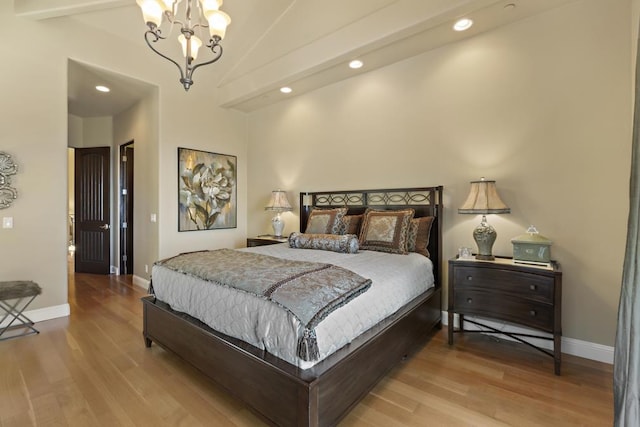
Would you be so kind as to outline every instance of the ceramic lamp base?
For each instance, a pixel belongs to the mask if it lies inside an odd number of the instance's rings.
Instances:
[[[282,235],[284,227],[284,221],[281,220],[279,212],[277,215],[272,218],[272,225],[275,237],[282,237]]]
[[[494,228],[486,222],[486,218],[484,215],[482,221],[479,226],[474,229],[473,236],[478,248],[478,252],[475,259],[482,260],[494,260],[495,258],[492,254],[492,247],[496,239],[497,234]]]

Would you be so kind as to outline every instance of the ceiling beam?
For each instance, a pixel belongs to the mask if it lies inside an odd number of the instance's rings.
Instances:
[[[14,11],[17,16],[37,20],[47,19],[103,10],[117,7],[130,6],[133,2],[130,0],[14,0]]]

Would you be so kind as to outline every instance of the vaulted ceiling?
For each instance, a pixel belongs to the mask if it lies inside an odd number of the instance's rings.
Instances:
[[[223,42],[224,56],[214,66],[217,73],[208,73],[207,78],[213,74],[219,90],[217,97],[221,106],[249,112],[282,100],[284,95],[278,89],[285,85],[294,88],[293,96],[387,65],[444,45],[478,34],[576,0],[270,0],[226,0],[222,8],[233,19]],[[133,0],[15,0],[15,14],[34,19],[53,19],[65,17],[139,44],[141,49],[147,49],[142,38],[144,27],[139,9]],[[69,87],[69,93],[73,95],[73,110],[88,111],[83,105],[86,89],[81,85],[94,74],[104,72],[99,70],[86,70],[76,63],[73,70],[77,87]],[[462,16],[474,19],[474,26],[466,32],[452,31],[453,22]],[[120,84],[133,85],[132,97],[144,92],[144,85],[137,87],[135,81],[125,79]],[[355,58],[364,61],[364,68],[351,70],[346,63]],[[118,75],[107,73],[110,79],[118,79]],[[167,65],[167,72],[175,72]]]

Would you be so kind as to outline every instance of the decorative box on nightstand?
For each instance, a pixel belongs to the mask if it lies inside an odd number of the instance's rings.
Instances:
[[[481,327],[483,332],[502,334],[532,347],[554,358],[554,370],[556,375],[560,375],[561,359],[561,311],[562,273],[558,264],[552,261],[548,267],[540,267],[517,264],[510,258],[496,257],[495,261],[486,261],[453,259],[449,260],[448,329],[448,342],[453,345],[453,332],[464,332],[464,316],[469,315],[505,321],[548,333],[552,337],[529,334],[502,331],[473,320],[466,321]],[[522,338],[534,338],[553,341],[553,353],[537,346]],[[456,312],[459,316],[459,329],[454,331],[453,317]]]
[[[278,237],[271,235],[262,235],[252,238],[247,238],[247,247],[252,247],[284,243],[288,241],[288,237]]]

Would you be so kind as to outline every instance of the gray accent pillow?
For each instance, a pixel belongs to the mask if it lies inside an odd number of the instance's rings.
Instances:
[[[340,235],[332,234],[313,234],[293,232],[288,239],[290,248],[307,249],[316,249],[344,253],[357,253],[359,247],[358,236],[351,234]]]

